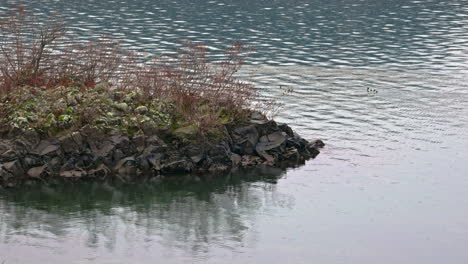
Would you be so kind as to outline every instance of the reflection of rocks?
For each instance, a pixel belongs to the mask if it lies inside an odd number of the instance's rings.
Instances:
[[[8,239],[12,244],[16,242],[15,238],[19,237],[28,239],[29,244],[34,246],[36,242],[43,246],[44,241],[38,237],[46,236],[52,240],[78,247],[89,247],[106,246],[113,247],[120,243],[143,244],[149,241],[160,241],[163,250],[177,246],[189,251],[204,252],[210,244],[219,242],[241,244],[252,243],[246,236],[256,236],[257,216],[266,210],[273,208],[282,208],[286,211],[294,205],[294,199],[290,194],[277,191],[277,184],[272,184],[284,175],[286,169],[271,167],[249,169],[238,169],[222,175],[206,174],[199,176],[183,175],[179,177],[154,177],[125,184],[120,181],[86,181],[72,182],[68,180],[49,181],[45,184],[34,184],[22,186],[20,192],[14,189],[0,191],[0,228],[0,244]],[[44,255],[55,253],[40,246]],[[128,241],[129,229],[133,237]],[[101,168],[104,173],[109,169]]]
[[[113,176],[122,179],[130,179],[135,177],[148,176],[226,171],[238,167],[270,166],[275,167],[294,166],[318,155],[320,149],[324,144],[320,140],[309,142],[298,135],[286,124],[278,124],[274,121],[265,119],[262,115],[255,114],[250,122],[240,126],[226,126],[221,134],[212,143],[202,143],[193,139],[193,134],[187,129],[179,129],[172,133],[168,131],[152,131],[149,135],[140,130],[132,136],[114,134],[109,135],[93,127],[84,127],[78,131],[55,138],[48,138],[40,140],[36,133],[31,133],[15,137],[0,140],[0,186],[13,186],[21,182],[58,176],[66,178],[102,178]]]

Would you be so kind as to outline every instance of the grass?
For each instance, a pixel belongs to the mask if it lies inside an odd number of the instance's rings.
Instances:
[[[258,100],[259,96],[254,86],[235,78],[235,73],[240,69],[249,50],[238,42],[225,50],[225,59],[220,62],[209,61],[208,49],[198,43],[186,43],[176,56],[164,59],[156,58],[146,64],[138,64],[135,55],[121,47],[118,42],[110,38],[74,44],[65,48],[60,45],[66,36],[66,28],[59,18],[53,17],[40,26],[24,8],[21,6],[0,20],[0,133],[4,135],[32,129],[43,135],[54,135],[67,131],[77,130],[86,125],[96,126],[105,129],[120,129],[131,133],[149,127],[163,129],[193,128],[199,135],[207,135],[211,131],[226,124],[243,120],[250,114],[254,102]]]

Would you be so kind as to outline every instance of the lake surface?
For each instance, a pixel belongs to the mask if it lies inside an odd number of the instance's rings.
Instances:
[[[269,1],[225,0],[164,0],[94,1],[86,0],[40,1],[24,0],[37,15],[57,11],[65,15],[69,29],[81,39],[95,38],[103,34],[113,35],[142,54],[172,54],[182,40],[203,41],[217,56],[224,47],[238,39],[256,49],[240,76],[261,88],[263,96],[276,98],[284,105],[276,118],[289,124],[306,138],[321,138],[328,144],[319,156],[302,167],[288,170],[270,169],[244,171],[210,180],[129,185],[84,183],[71,185],[31,187],[19,193],[0,192],[0,263],[353,263],[468,263],[468,2],[452,0],[405,1],[401,0],[273,0]],[[1,0],[0,12],[4,13],[18,2]],[[292,88],[295,92],[284,94],[284,88]],[[367,93],[368,86],[379,93]]]

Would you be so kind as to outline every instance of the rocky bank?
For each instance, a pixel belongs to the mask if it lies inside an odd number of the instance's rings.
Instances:
[[[161,129],[157,130],[139,131],[130,136],[120,133],[105,133],[91,126],[86,126],[77,131],[59,136],[42,139],[34,132],[27,133],[0,139],[0,187],[12,187],[32,181],[45,181],[54,177],[73,179],[102,179],[115,178],[125,181],[143,177],[161,177],[179,174],[197,174],[223,172],[239,167],[243,168],[263,166],[285,167],[303,164],[305,160],[316,157],[324,143],[319,140],[310,142],[302,138],[286,124],[280,124],[254,113],[249,122],[240,126],[226,125],[222,128],[223,132],[211,141],[191,139],[191,131],[182,129],[172,131]]]

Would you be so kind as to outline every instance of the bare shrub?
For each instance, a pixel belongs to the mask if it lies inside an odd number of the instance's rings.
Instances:
[[[20,6],[17,10],[13,11],[9,16],[0,21],[0,92],[5,93],[16,87],[25,85],[36,86],[41,86],[47,83],[47,72],[44,66],[51,61],[51,51],[56,40],[62,37],[65,31],[62,23],[58,19],[50,18],[44,25],[40,25],[32,18],[28,15],[23,6]]]
[[[161,97],[173,99],[185,119],[196,122],[199,127],[212,126],[219,122],[221,116],[226,122],[247,111],[257,96],[257,92],[253,85],[239,80],[234,77],[235,73],[239,70],[244,62],[244,56],[248,53],[248,49],[237,43],[226,49],[224,60],[217,63],[212,62],[208,59],[206,46],[187,42],[174,59],[156,60],[139,70],[135,75],[135,80],[131,88],[142,92],[146,97],[153,98]]]

